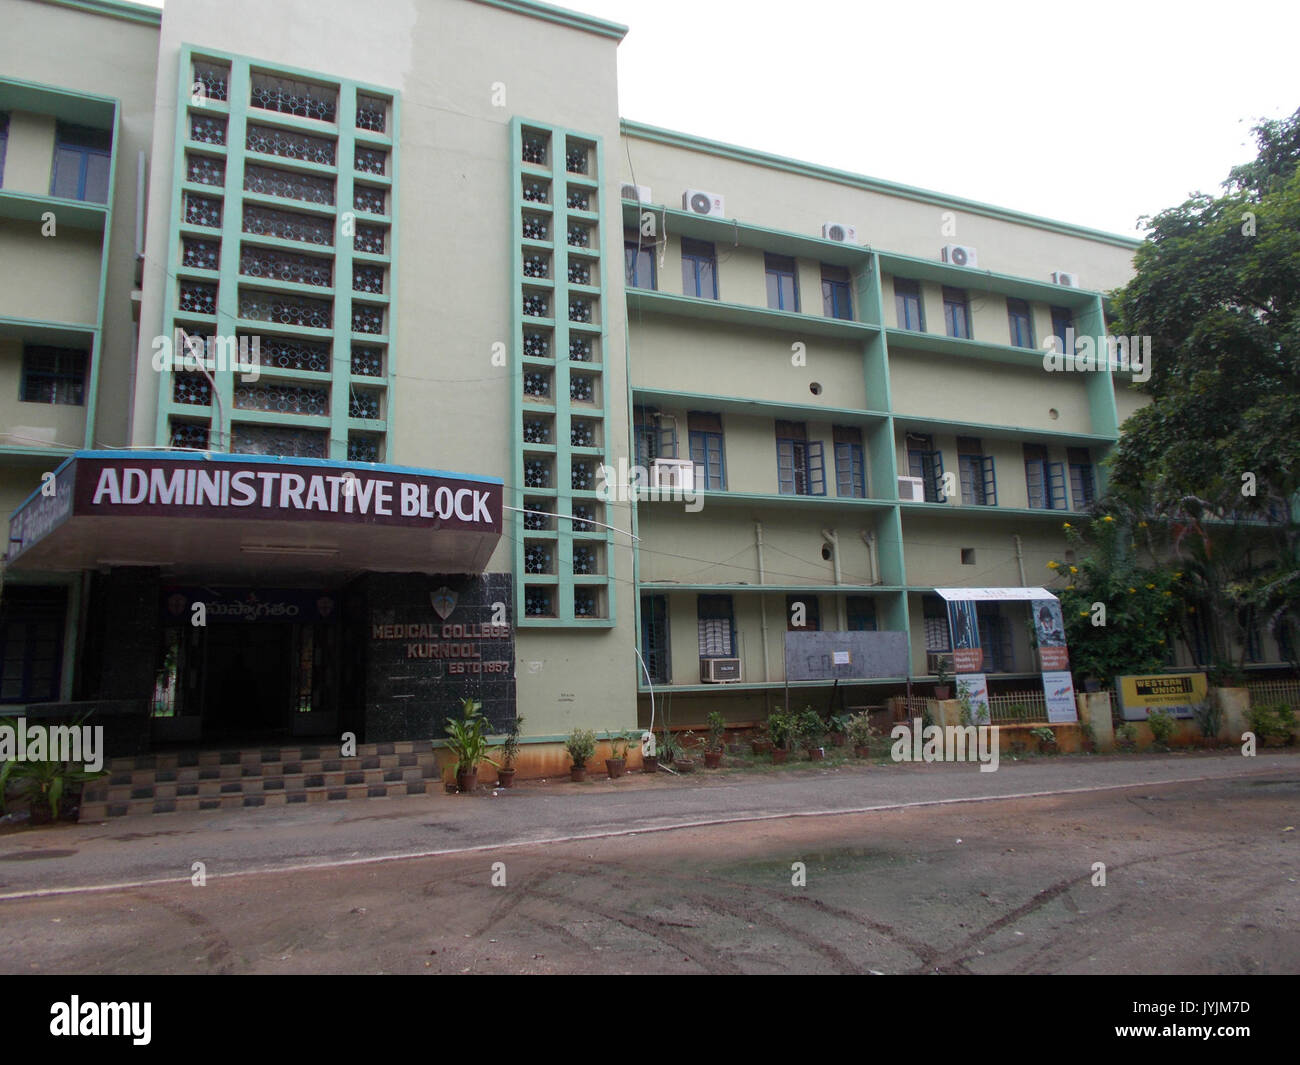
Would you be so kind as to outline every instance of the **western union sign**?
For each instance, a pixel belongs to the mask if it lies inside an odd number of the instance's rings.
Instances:
[[[1192,718],[1192,705],[1209,698],[1206,673],[1125,676],[1118,678],[1120,707],[1125,720],[1141,721],[1146,719],[1152,708],[1165,708],[1180,718]]]

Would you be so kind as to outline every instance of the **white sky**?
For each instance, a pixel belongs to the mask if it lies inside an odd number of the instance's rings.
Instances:
[[[894,0],[573,0],[562,5],[631,27],[619,50],[620,114],[626,118],[1118,233],[1135,234],[1137,217],[1177,204],[1193,191],[1217,192],[1230,167],[1254,156],[1249,129],[1259,118],[1280,118],[1300,107],[1299,6],[1294,0],[1237,0],[1229,5],[1192,0],[1080,0],[1071,4],[1032,0]]]

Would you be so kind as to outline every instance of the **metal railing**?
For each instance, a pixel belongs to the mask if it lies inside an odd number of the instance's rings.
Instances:
[[[1048,721],[1045,694],[1041,690],[992,694],[988,697],[990,712],[990,723],[997,725],[1008,725],[1032,723],[1044,723]]]
[[[1300,680],[1292,679],[1250,681],[1246,684],[1251,705],[1283,703],[1292,708],[1300,708]]]

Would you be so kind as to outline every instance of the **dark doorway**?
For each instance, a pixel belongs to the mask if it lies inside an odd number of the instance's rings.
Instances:
[[[227,740],[273,739],[288,735],[293,683],[292,624],[253,623],[213,624],[207,634],[207,653],[204,701],[204,739]]]

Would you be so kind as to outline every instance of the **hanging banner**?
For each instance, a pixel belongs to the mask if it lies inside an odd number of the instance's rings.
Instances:
[[[1059,601],[1055,599],[1031,600],[1031,608],[1042,670],[1046,672],[1069,671],[1069,658],[1066,644],[1063,615]]]
[[[1058,672],[1042,672],[1048,722],[1053,723],[1077,723],[1077,703],[1071,673],[1067,670]]]
[[[947,607],[953,659],[953,672],[958,675],[979,673],[984,665],[975,605],[972,600],[947,600]]]

